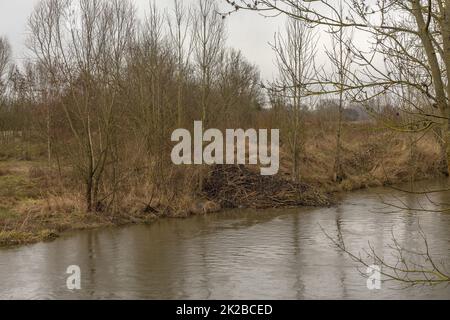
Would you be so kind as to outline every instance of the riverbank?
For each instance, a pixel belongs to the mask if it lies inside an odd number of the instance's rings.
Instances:
[[[26,161],[9,157],[0,162],[0,246],[12,246],[50,240],[67,231],[113,226],[150,223],[159,218],[184,218],[191,215],[212,213],[231,208],[253,208],[257,209],[305,206],[328,206],[333,203],[333,194],[366,188],[397,184],[413,180],[425,180],[440,176],[438,145],[430,135],[416,141],[414,136],[407,136],[388,132],[373,134],[364,124],[354,125],[345,128],[342,163],[344,178],[340,183],[333,180],[333,172],[335,139],[330,128],[323,128],[310,133],[305,144],[300,168],[301,182],[293,183],[290,175],[291,161],[288,154],[282,152],[280,173],[274,177],[261,177],[255,167],[204,167],[204,180],[202,192],[167,193],[163,194],[152,190],[150,200],[148,195],[139,197],[139,192],[130,189],[121,199],[123,207],[112,210],[100,206],[95,213],[85,213],[82,189],[75,188],[70,173],[60,168],[49,168],[37,156]]]
[[[45,192],[52,174],[47,171],[44,177],[38,170],[44,170],[41,163],[20,161],[21,162],[0,162],[0,247],[22,245],[42,241],[53,240],[63,232],[96,228],[150,223],[159,218],[185,218],[192,215],[209,214],[232,208],[255,208],[259,209],[304,206],[327,206],[331,204],[330,195],[312,186],[302,183],[295,183],[279,177],[261,176],[255,171],[244,166],[210,167],[211,171],[205,179],[204,190],[196,197],[173,200],[160,198],[145,204],[136,205],[134,209],[117,211],[113,214],[106,210],[89,213],[84,211],[82,195],[77,193],[51,194]],[[167,205],[172,200],[172,206]]]
[[[450,292],[446,285],[405,287],[403,283],[391,282],[383,284],[382,290],[368,290],[365,277],[358,272],[358,265],[334,246],[327,235],[337,238],[340,229],[348,249],[366,258],[365,250],[370,250],[369,243],[395,267],[397,261],[392,236],[393,232],[406,251],[422,248],[423,240],[418,224],[432,246],[431,254],[438,261],[450,266],[450,216],[446,213],[402,212],[380,206],[380,198],[388,201],[395,198],[411,201],[411,197],[395,190],[381,187],[343,194],[339,205],[328,208],[270,209],[266,210],[240,209],[187,219],[160,219],[146,226],[141,225],[66,233],[52,242],[0,251],[0,299],[224,299],[372,299],[376,297],[382,299],[450,299]],[[82,272],[82,290],[68,291],[65,285],[67,266],[77,264]],[[439,202],[450,203],[450,192],[430,196]],[[424,183],[419,187],[436,190],[443,186],[436,182]],[[407,261],[423,261],[415,257],[406,252]],[[435,206],[423,199],[422,204],[429,204],[431,209],[442,209],[439,205]]]

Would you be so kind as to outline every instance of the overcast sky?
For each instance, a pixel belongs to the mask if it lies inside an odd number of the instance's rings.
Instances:
[[[260,68],[262,76],[265,80],[271,80],[276,74],[276,70],[274,66],[275,57],[268,43],[273,41],[274,33],[284,28],[284,18],[266,18],[261,16],[254,12],[245,12],[241,11],[233,14],[227,18],[227,28],[228,34],[227,45],[241,50],[250,62],[255,64]],[[15,1],[5,0],[0,0],[0,35],[6,35],[12,45],[14,57],[17,60],[23,59],[27,53],[25,42],[27,35],[27,20],[39,0],[19,0]],[[132,0],[138,9],[139,16],[144,17],[146,11],[148,7],[149,0]],[[171,10],[173,1],[169,0],[155,0],[156,4],[162,9]],[[326,62],[324,53],[319,53],[317,59],[321,64]],[[317,50],[322,51],[326,37],[322,31],[322,40]],[[229,8],[224,0],[217,0],[222,8]],[[367,38],[359,36],[353,39],[358,42],[367,40]],[[183,0],[186,5],[194,3],[199,0]]]
[[[227,45],[242,50],[245,56],[252,62],[260,67],[262,75],[265,79],[271,79],[274,72],[273,62],[274,58],[273,54],[268,46],[268,42],[272,41],[274,32],[284,25],[281,19],[269,19],[250,12],[241,12],[230,16],[227,20],[228,37],[227,41]],[[27,29],[26,25],[28,17],[39,0],[22,0],[16,1],[4,0],[0,0],[0,35],[6,36],[12,45],[15,59],[23,59],[26,55],[26,49],[25,42],[27,35]],[[143,16],[145,11],[148,6],[148,0],[133,0],[137,7],[140,15]],[[162,8],[170,10],[171,0],[156,0],[156,4]],[[197,0],[184,0],[187,4]]]

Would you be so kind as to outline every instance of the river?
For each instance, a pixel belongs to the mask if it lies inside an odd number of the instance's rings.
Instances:
[[[423,206],[433,209],[438,207],[423,196],[401,193],[388,188],[379,188],[344,194],[339,205],[329,208],[303,208],[284,210],[237,210],[212,215],[191,217],[187,219],[163,219],[147,226],[135,226],[68,233],[53,242],[0,250],[0,299],[256,299],[450,299],[450,286],[401,288],[398,283],[383,283],[380,290],[368,290],[365,277],[358,271],[358,265],[345,254],[333,246],[323,231],[336,238],[338,228],[344,237],[347,248],[354,252],[362,252],[371,244],[379,254],[390,259],[392,235],[404,246],[413,248],[423,243],[418,232],[419,223],[427,238],[431,252],[436,259],[450,267],[450,214],[438,212],[413,212],[406,210],[397,210],[382,203],[388,201],[416,208]],[[79,265],[81,272],[81,290],[69,291],[66,285],[66,271],[69,265]],[[432,201],[450,203],[450,192],[440,192],[430,196]],[[420,187],[437,187],[427,183]]]

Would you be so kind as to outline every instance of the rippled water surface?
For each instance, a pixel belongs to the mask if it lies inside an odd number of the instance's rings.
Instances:
[[[42,243],[25,247],[0,250],[0,298],[40,299],[45,298],[72,299],[108,298],[147,299],[329,299],[425,298],[429,299],[450,298],[450,287],[420,287],[400,290],[395,283],[384,283],[381,290],[368,291],[365,278],[359,272],[355,263],[331,244],[322,228],[333,238],[341,231],[348,249],[359,253],[372,244],[379,254],[391,259],[392,233],[403,246],[420,246],[422,242],[417,230],[419,222],[428,239],[430,248],[436,259],[450,266],[450,214],[438,212],[411,212],[387,207],[382,201],[390,201],[402,206],[438,208],[424,198],[395,192],[391,189],[375,189],[345,195],[340,205],[330,208],[254,211],[240,210],[215,215],[196,217],[183,220],[161,220],[149,226],[136,226],[118,229],[107,229],[69,234],[51,243]],[[80,265],[83,288],[73,293],[66,288],[66,270],[69,265]],[[450,193],[432,194],[432,202],[450,202]]]

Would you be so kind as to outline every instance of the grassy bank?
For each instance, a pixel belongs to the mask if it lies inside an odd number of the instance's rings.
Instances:
[[[332,127],[317,125],[315,130],[309,132],[304,148],[301,169],[301,184],[292,184],[290,177],[291,160],[287,154],[282,153],[281,170],[277,176],[268,180],[261,179],[257,173],[252,173],[252,168],[216,172],[213,167],[206,168],[204,190],[200,193],[173,193],[171,197],[152,192],[151,199],[140,195],[140,190],[128,190],[121,199],[124,207],[111,211],[107,209],[92,213],[85,213],[82,190],[74,188],[69,169],[48,168],[39,153],[25,160],[9,155],[0,162],[0,246],[20,245],[53,239],[65,231],[150,222],[161,217],[186,217],[190,215],[216,212],[227,207],[251,207],[260,208],[307,205],[325,206],[331,204],[332,193],[405,182],[412,179],[417,180],[429,179],[438,176],[439,149],[433,137],[406,136],[386,131],[376,131],[376,126],[368,128],[367,124],[351,124],[344,128],[343,158],[344,180],[340,182],[333,182],[333,172],[335,141]]]
[[[411,181],[431,179],[442,175],[439,170],[440,164],[440,149],[435,137],[431,132],[426,134],[420,133],[406,134],[385,129],[373,123],[345,123],[343,128],[342,147],[342,164],[344,175],[344,180],[338,183],[333,181],[333,171],[336,145],[334,124],[318,123],[313,125],[316,129],[311,131],[305,144],[301,168],[301,176],[303,181],[330,192],[351,191],[364,188],[384,186]],[[282,159],[283,172],[288,172],[290,165],[290,158],[286,154]]]

